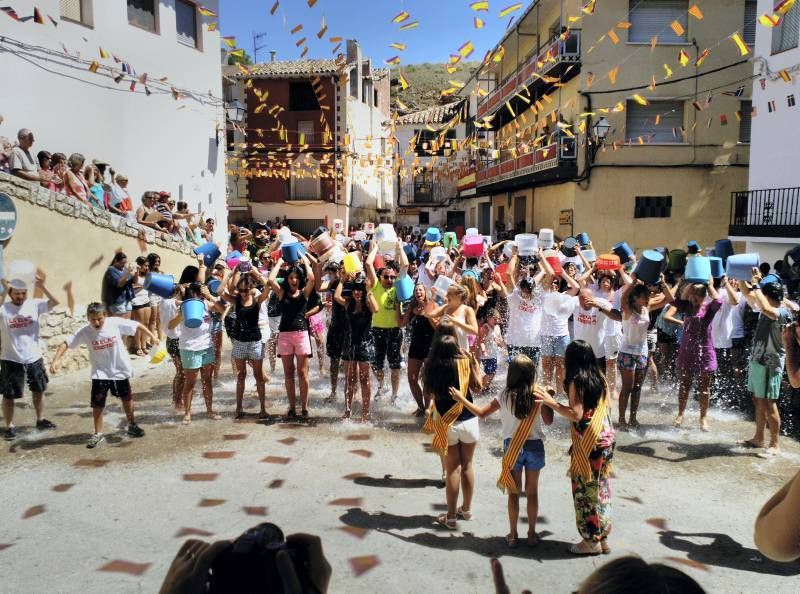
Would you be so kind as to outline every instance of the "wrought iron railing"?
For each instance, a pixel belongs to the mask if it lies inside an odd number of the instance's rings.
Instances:
[[[794,237],[800,237],[800,187],[792,188],[775,188],[732,192],[731,197],[730,222],[729,234],[733,236]]]

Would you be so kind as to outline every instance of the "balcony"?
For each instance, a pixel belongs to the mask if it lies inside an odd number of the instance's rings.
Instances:
[[[442,204],[448,199],[453,197],[453,189],[452,184],[444,184],[435,182],[421,181],[415,180],[413,184],[413,199],[412,204],[416,205],[421,204],[431,205],[434,204]]]
[[[571,30],[569,37],[565,40],[555,40],[533,55],[526,61],[518,67],[516,73],[509,78],[480,101],[477,108],[477,119],[492,114],[500,108],[524,87],[534,90],[533,86],[540,82],[543,90],[549,83],[541,77],[550,77],[558,79],[563,83],[570,79],[580,72],[581,30]]]
[[[572,178],[576,173],[577,169],[576,158],[577,144],[575,138],[564,137],[551,144],[537,148],[532,152],[500,162],[491,163],[478,170],[476,176],[477,187],[483,190],[495,190],[510,189],[522,186],[533,186],[540,182],[563,178]]]
[[[765,237],[800,238],[800,187],[732,192],[730,218],[729,235],[733,237]]]

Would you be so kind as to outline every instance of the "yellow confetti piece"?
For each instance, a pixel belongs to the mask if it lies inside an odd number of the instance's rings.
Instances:
[[[651,38],[651,51],[654,50],[657,45],[658,37],[657,35],[656,35]]]
[[[664,68],[666,73],[665,78],[665,79],[669,79],[673,74],[673,72],[671,68],[670,68],[668,64],[664,64]]]
[[[685,32],[685,30],[681,23],[676,20],[670,24],[671,29],[675,32],[676,35],[680,37],[681,35],[682,37]]]
[[[749,54],[750,50],[738,32],[737,32],[730,36],[730,38],[736,45],[739,50],[741,56],[745,56]]]
[[[514,118],[517,116],[511,106],[509,101],[507,101],[506,104],[505,104],[513,119]]]
[[[488,96],[489,92],[488,91],[484,89],[479,87],[477,90],[477,94],[481,97],[485,97]]]
[[[613,29],[609,30],[607,34],[609,38],[615,45],[619,43],[619,38],[615,31]]]
[[[400,23],[406,21],[409,17],[410,19],[410,15],[408,12],[404,11],[394,17],[392,20],[393,23]]]
[[[401,86],[401,90],[406,90],[410,86],[402,73],[400,73],[399,76],[398,80]]]
[[[309,50],[310,49],[306,46],[301,53],[300,56],[301,59],[305,57],[307,54]]]
[[[778,74],[781,79],[785,82],[790,83],[792,82],[792,77],[790,73],[785,69],[782,69]]]
[[[408,107],[399,99],[395,99],[397,106],[404,110],[408,110]]]
[[[652,75],[652,79],[650,85],[648,86],[649,90],[654,91],[656,87],[656,80],[655,75]]]
[[[468,41],[458,49],[460,56],[465,59],[469,57],[474,51],[474,46],[472,42]]]
[[[343,37],[339,36],[333,36],[335,37],[330,37],[329,40],[330,43],[340,43],[343,41]]]
[[[266,108],[266,104],[260,104],[254,109],[254,113],[257,114],[259,114],[263,112]]]
[[[638,94],[634,94],[632,98],[637,103],[643,106],[645,106],[649,105],[649,101],[645,98]]]
[[[296,42],[296,47],[298,47],[298,48],[306,42],[307,38],[305,37],[303,37]]]
[[[95,73],[98,71],[99,67],[99,63],[96,61],[92,61],[92,62],[88,68],[90,72]]]
[[[474,11],[489,11],[489,1],[477,1],[479,2],[473,2],[469,7]]]
[[[690,60],[690,58],[688,54],[685,50],[680,50],[678,59],[680,64],[682,67],[686,67],[688,64]]]
[[[582,18],[579,16],[569,16],[568,19],[568,23],[572,24],[573,23],[578,21]]]
[[[326,33],[328,28],[325,22],[324,16],[323,15],[321,22],[321,28],[319,32],[317,34],[318,39],[322,39],[322,38],[325,34]]]
[[[478,16],[474,17],[474,28],[477,29],[481,29],[484,27],[485,23],[484,23],[483,19],[479,18]]]
[[[661,121],[661,114],[657,114],[655,120],[655,125],[660,125]]]
[[[398,43],[394,42],[396,43],[391,43],[390,46],[391,47],[400,51],[404,51],[407,47],[406,44],[400,43]]]
[[[499,16],[501,19],[516,11],[522,8],[523,4],[521,3],[516,3],[505,8],[500,11]]]
[[[586,5],[582,6],[581,10],[584,14],[591,15],[594,13],[596,2],[596,0],[590,0]]]
[[[694,17],[698,20],[703,20],[704,16],[701,10],[698,5],[694,5],[688,9],[688,13]]]
[[[612,70],[608,72],[608,78],[612,85],[616,83],[616,80],[619,69],[619,67],[617,64]]]
[[[419,22],[418,21],[414,21],[414,22],[404,25],[399,28],[400,31],[404,31],[413,29],[419,26]]]
[[[457,81],[451,80],[447,82],[453,87],[459,88],[459,89],[464,87],[465,86],[464,83]]]
[[[301,24],[297,24],[290,32],[291,34],[295,34],[302,30],[303,29],[303,25]]]

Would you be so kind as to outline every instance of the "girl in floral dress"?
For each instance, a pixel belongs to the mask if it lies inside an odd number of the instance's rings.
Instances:
[[[615,435],[611,420],[608,402],[608,389],[605,377],[597,365],[591,346],[583,340],[576,340],[568,346],[565,355],[565,372],[564,389],[569,395],[569,405],[560,404],[548,393],[539,394],[542,403],[571,422],[572,445],[570,449],[571,461],[568,473],[571,481],[577,528],[582,540],[570,546],[569,551],[577,555],[594,555],[611,552],[606,540],[611,530],[611,462],[615,445]]]

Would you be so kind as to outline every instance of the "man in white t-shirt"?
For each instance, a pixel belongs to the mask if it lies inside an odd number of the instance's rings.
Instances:
[[[6,427],[4,438],[10,442],[16,438],[16,428],[13,423],[15,400],[22,398],[26,381],[33,396],[33,402],[36,415],[36,429],[41,430],[51,430],[56,428],[55,424],[44,418],[43,395],[49,381],[43,360],[43,355],[39,340],[39,318],[59,303],[45,287],[43,277],[37,275],[35,285],[43,291],[47,299],[28,299],[28,287],[25,281],[17,279],[3,280],[5,289],[0,308],[0,391],[3,397],[3,414]]]
[[[573,328],[575,340],[583,340],[590,345],[601,369],[605,371],[605,352],[604,345],[606,333],[606,318],[596,308],[609,309],[612,305],[604,299],[594,296],[590,289],[584,288],[579,292],[578,301],[575,306],[573,316],[574,323]]]
[[[51,373],[58,373],[60,360],[68,349],[74,349],[82,345],[87,346],[91,368],[92,385],[90,402],[94,421],[94,433],[87,444],[87,448],[94,448],[104,441],[103,428],[103,414],[109,389],[114,397],[120,398],[129,424],[127,430],[128,435],[135,437],[144,437],[144,431],[135,422],[132,394],[129,380],[133,374],[131,362],[122,336],[134,336],[138,330],[149,336],[156,344],[158,340],[147,327],[135,321],[117,317],[107,317],[106,307],[100,303],[91,303],[87,309],[87,318],[89,323],[61,344],[51,364]]]

